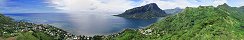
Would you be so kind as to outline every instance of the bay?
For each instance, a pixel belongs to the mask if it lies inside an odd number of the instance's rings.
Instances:
[[[120,32],[125,29],[128,28],[136,29],[145,27],[151,24],[157,22],[155,21],[159,20],[158,18],[152,19],[141,19],[125,18],[121,17],[113,16],[110,14],[102,14],[92,13],[94,14],[86,13],[12,13],[8,14],[3,14],[12,18],[16,21],[24,21],[39,24],[49,24],[62,29],[73,34],[78,35],[94,36],[95,35],[107,35]]]

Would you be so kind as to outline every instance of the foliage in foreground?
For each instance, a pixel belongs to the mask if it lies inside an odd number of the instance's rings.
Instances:
[[[243,19],[244,19],[242,10],[240,8],[230,7],[226,4],[224,4],[217,7],[209,6],[202,6],[195,8],[188,7],[183,11],[182,12],[175,15],[169,16],[166,18],[151,25],[147,28],[142,30],[134,30],[126,31],[120,35],[119,35],[115,37],[108,37],[115,40],[149,40],[147,39],[154,40],[243,40],[244,38],[244,29],[243,24],[244,26]],[[148,30],[152,30],[153,31],[148,31]]]

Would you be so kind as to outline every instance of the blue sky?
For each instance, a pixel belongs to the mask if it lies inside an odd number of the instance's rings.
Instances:
[[[171,9],[177,7],[182,7],[180,8],[189,7],[196,7],[200,5],[204,5],[209,6],[209,5],[216,6],[221,4],[226,3],[231,6],[238,7],[244,5],[244,0],[0,0],[0,12],[7,13],[45,13],[62,12],[122,12],[128,9],[135,7],[144,5],[150,3],[157,3],[160,8],[163,9]]]
[[[58,10],[52,7],[47,7],[50,5],[47,3],[45,3],[45,0],[3,0],[5,1],[1,0],[3,1],[1,5],[1,9],[0,7],[1,10],[0,11],[6,13],[40,13],[38,12],[42,13],[45,12],[43,13],[48,12],[54,12]]]

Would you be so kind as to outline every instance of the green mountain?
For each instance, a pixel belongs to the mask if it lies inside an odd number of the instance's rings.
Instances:
[[[152,3],[148,4],[144,6],[138,7],[131,9],[127,10],[123,13],[118,15],[114,15],[114,16],[118,16],[128,18],[134,18],[147,19],[159,17],[163,17],[167,15],[166,14],[165,11],[161,10],[157,5],[156,3]]]
[[[176,14],[182,11],[184,9],[182,9],[178,7],[177,7],[173,9],[169,9],[163,10],[168,14]]]
[[[107,37],[108,39],[121,40],[243,40],[244,38],[244,31],[243,12],[239,11],[241,10],[240,8],[232,7],[231,7],[226,4],[224,4],[217,7],[209,6],[202,6],[195,8],[189,7],[185,8],[182,12],[178,13],[179,14],[169,16],[149,26],[148,28],[136,30],[130,29],[128,29],[119,34],[108,37]]]
[[[0,13],[0,24],[6,24],[12,21],[12,19],[3,15]]]

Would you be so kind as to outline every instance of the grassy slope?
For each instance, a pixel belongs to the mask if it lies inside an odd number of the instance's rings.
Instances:
[[[7,17],[3,15],[0,13],[0,24],[7,24],[13,21],[12,20],[10,17]]]
[[[17,36],[17,40],[37,40],[39,39],[32,35],[34,33],[32,32],[24,32],[26,33],[21,33]]]
[[[150,26],[144,30],[143,31],[147,30],[148,29],[152,29],[152,35],[144,35],[139,32],[141,31],[136,30],[126,31],[121,35],[114,37],[114,39],[119,40],[127,39],[136,40],[145,40],[149,39],[162,40],[168,39],[169,40],[184,40],[182,39],[189,40],[197,40],[195,39],[204,40],[229,40],[234,39],[239,40],[244,38],[244,32],[243,28],[239,27],[243,24],[241,20],[239,20],[243,17],[237,16],[238,13],[239,15],[242,14],[234,9],[229,10],[229,8],[221,7],[217,7],[219,8],[209,6],[205,7],[201,6],[202,7],[194,8],[187,8],[182,12],[176,15],[170,16]]]
[[[20,33],[17,37],[16,35],[17,39],[18,40],[54,40],[54,38],[49,36],[46,34],[39,32],[22,32],[24,33]]]

